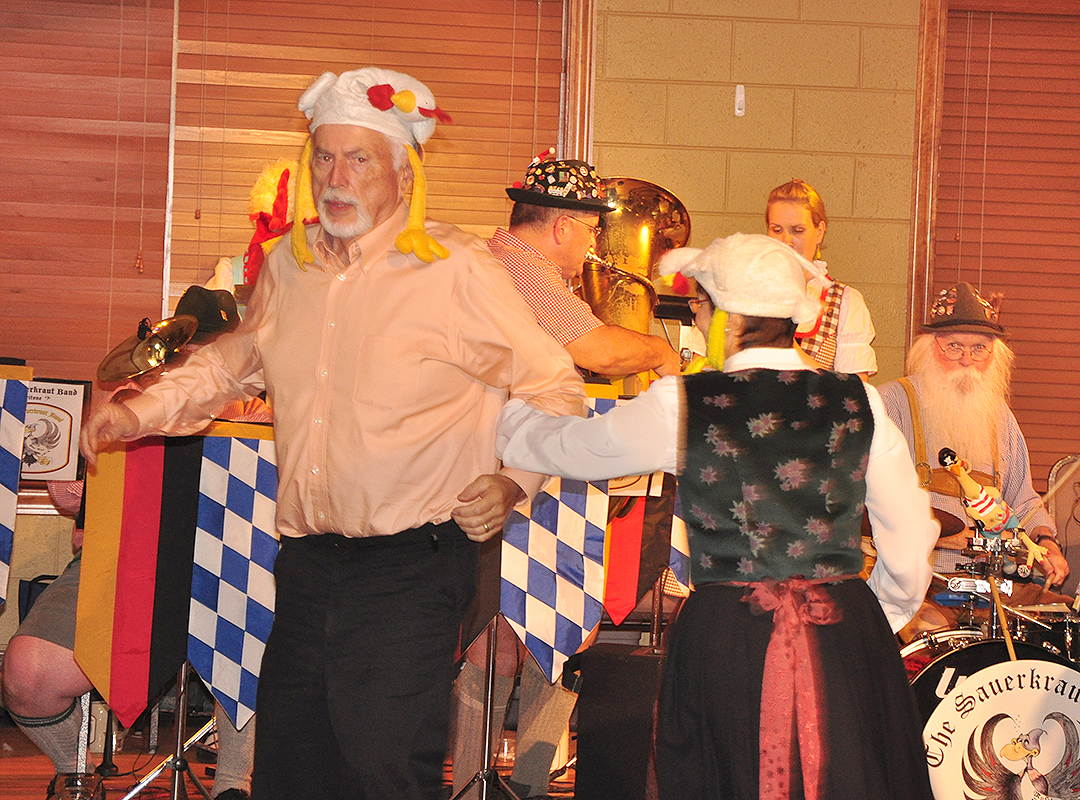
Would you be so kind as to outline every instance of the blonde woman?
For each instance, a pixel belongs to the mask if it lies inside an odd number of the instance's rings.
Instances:
[[[799,327],[795,340],[823,368],[843,373],[858,374],[865,379],[877,371],[876,356],[871,344],[875,336],[874,327],[863,297],[859,291],[843,283],[808,275],[808,293],[821,298],[822,310],[817,319]],[[827,228],[827,219],[823,200],[813,187],[798,178],[771,190],[767,201],[766,219],[768,236],[783,242],[827,274],[827,264],[821,260],[821,247]]]

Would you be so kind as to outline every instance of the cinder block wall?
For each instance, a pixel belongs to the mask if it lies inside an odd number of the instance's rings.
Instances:
[[[830,222],[823,253],[833,276],[858,287],[865,296],[876,326],[879,369],[874,384],[902,375],[904,349],[919,12],[917,0],[598,0],[593,158],[602,175],[635,177],[658,183],[676,194],[689,209],[692,227],[691,246],[704,247],[714,238],[736,232],[764,232],[764,204],[769,189],[796,176],[814,185],[824,198]],[[746,115],[734,116],[737,84],[745,85]]]

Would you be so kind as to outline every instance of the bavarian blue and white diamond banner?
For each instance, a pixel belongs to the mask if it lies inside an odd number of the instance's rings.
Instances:
[[[605,530],[608,511],[607,481],[594,483],[552,478],[529,505],[513,512],[503,530],[501,611],[552,683],[561,673],[563,662],[577,651],[586,637],[601,621],[604,582],[603,563]]]
[[[237,727],[242,728],[254,713],[257,684],[263,652],[273,622],[274,596],[273,566],[279,547],[274,521],[277,486],[277,474],[273,440],[211,435],[204,442],[189,625],[188,659]]]
[[[501,611],[552,683],[559,677],[565,660],[579,649],[586,636],[598,626],[601,619],[604,583],[604,543],[608,511],[607,481],[589,482],[551,478],[532,502],[512,512],[503,532],[501,578]],[[605,413],[619,402],[615,399],[589,398],[590,414]]]
[[[16,517],[18,485],[22,460],[28,387],[26,382],[12,379],[0,379],[0,605],[4,604],[7,587],[12,553]]]
[[[683,516],[680,495],[676,492],[672,522],[669,569],[670,574],[674,581],[675,586],[668,586],[665,578],[665,592],[674,596],[688,597],[691,591],[690,568],[690,554],[687,529]]]

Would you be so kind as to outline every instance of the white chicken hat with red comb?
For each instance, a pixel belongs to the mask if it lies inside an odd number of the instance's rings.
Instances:
[[[450,124],[451,118],[436,105],[432,92],[422,82],[406,74],[390,70],[368,67],[339,74],[325,72],[302,94],[297,105],[310,121],[309,132],[324,124],[346,124],[374,130],[405,145],[413,172],[413,189],[408,223],[395,241],[396,248],[404,254],[413,253],[424,262],[447,257],[449,251],[423,231],[426,212],[426,184],[422,164],[422,147],[434,132],[437,121]],[[298,207],[313,209],[310,172],[311,143],[309,138],[302,159],[298,187]],[[293,251],[301,268],[314,259],[308,246],[302,221],[291,229]]]
[[[432,92],[421,82],[404,73],[372,67],[345,72],[338,76],[329,71],[323,74],[300,97],[298,108],[310,119],[309,131],[323,124],[345,124],[368,128],[415,148],[421,147],[434,132],[437,121],[450,122],[450,118],[436,105]]]
[[[718,238],[703,250],[685,247],[671,250],[663,256],[658,265],[659,274],[663,276],[680,272],[685,276],[694,278],[710,297],[715,307],[727,312],[760,317],[788,318],[800,325],[815,318],[820,310],[820,300],[807,297],[806,276],[821,276],[820,270],[787,245],[765,235],[736,233],[724,238]]]

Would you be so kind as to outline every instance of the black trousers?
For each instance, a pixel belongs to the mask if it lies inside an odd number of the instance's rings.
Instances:
[[[258,725],[252,793],[254,800],[326,800],[330,798],[431,800],[441,797],[452,682],[461,621],[474,590],[478,548],[451,522],[405,531],[393,536],[353,539],[328,534],[284,540],[275,565],[277,596],[274,624],[263,659],[257,696]]]

